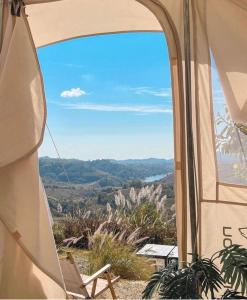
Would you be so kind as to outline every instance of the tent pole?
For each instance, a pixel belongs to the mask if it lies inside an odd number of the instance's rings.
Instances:
[[[186,105],[185,103],[186,111],[186,136],[187,158],[188,186],[189,202],[190,223],[191,237],[192,251],[193,255],[192,260],[194,260],[197,253],[197,225],[196,202],[196,191],[195,170],[195,166],[194,145],[193,140],[192,117],[192,104],[191,81],[191,55],[190,32],[190,0],[184,0],[184,6],[183,4],[184,14],[184,44],[185,66],[185,95]]]

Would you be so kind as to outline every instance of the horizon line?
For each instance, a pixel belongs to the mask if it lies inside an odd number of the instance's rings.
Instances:
[[[142,158],[123,158],[119,159],[115,158],[103,158],[85,159],[73,157],[67,158],[69,157],[63,158],[55,157],[44,155],[38,157],[39,159],[44,158],[54,159],[67,160],[76,160],[87,161],[104,160],[113,160],[117,161],[134,160],[151,160],[149,159],[157,160],[174,160],[174,158],[173,157],[169,158],[152,157]]]

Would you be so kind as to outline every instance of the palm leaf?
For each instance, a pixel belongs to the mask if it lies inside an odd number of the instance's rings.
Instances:
[[[236,290],[231,290],[227,289],[221,298],[222,299],[247,299],[246,297],[243,297],[240,293],[235,291]]]
[[[162,271],[158,271],[160,272],[155,272],[150,279],[147,285],[142,293],[142,298],[145,299],[151,299],[155,291],[159,289],[161,283],[162,275],[163,275]]]
[[[200,298],[197,279],[194,272],[192,268],[188,267],[175,271],[170,272],[169,276],[166,276],[160,288],[159,294],[161,299],[196,299]]]
[[[227,283],[230,283],[232,287],[237,291],[240,286],[241,290],[242,295],[243,294],[247,293],[247,249],[239,245],[233,245],[224,249],[219,252],[219,256],[221,260],[222,268],[221,272],[222,272],[224,279]]]
[[[217,291],[217,292],[222,288],[224,281],[221,275],[219,270],[216,266],[211,259],[206,258],[202,259],[203,258],[197,258],[195,262],[192,265],[192,267],[195,271],[197,275],[202,292],[203,293],[204,292],[206,296],[207,296],[210,291],[211,296],[212,300],[214,297],[214,292]]]
[[[145,299],[150,299],[155,291],[159,289],[161,284],[163,283],[165,278],[174,270],[177,268],[177,263],[173,261],[166,267],[159,271],[154,273],[151,277],[149,281],[142,294],[142,298]]]
[[[187,265],[182,269],[176,270],[170,266],[158,272],[154,273],[151,279],[143,293],[143,298],[151,298],[155,290],[159,289],[159,295],[161,299],[199,299],[204,295],[213,299],[215,299],[215,292],[219,292],[225,283],[230,283],[234,289],[234,291],[227,290],[221,299],[240,299],[238,289],[241,288],[241,298],[246,299],[242,296],[247,292],[247,249],[244,248],[238,245],[232,245],[232,246],[215,253],[211,259],[198,257],[200,256],[194,254],[194,260],[192,264]],[[220,262],[222,265],[221,273],[214,263],[216,258],[220,258]]]

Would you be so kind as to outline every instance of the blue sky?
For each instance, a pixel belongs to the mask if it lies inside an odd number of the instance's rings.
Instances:
[[[163,33],[130,33],[124,34],[106,35],[77,39],[38,49],[38,54],[44,78],[48,112],[48,124],[60,153],[63,158],[78,158],[83,160],[105,158],[123,159],[130,158],[147,158],[151,157],[164,158],[173,158],[173,124],[170,70],[168,51]],[[43,145],[40,150],[40,156],[57,156],[49,136],[46,132]]]

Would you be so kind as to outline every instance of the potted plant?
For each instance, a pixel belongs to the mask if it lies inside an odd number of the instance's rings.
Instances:
[[[217,299],[247,299],[245,296],[247,292],[247,249],[239,245],[231,245],[231,246],[215,253],[211,258],[204,258],[197,255],[193,255],[193,262],[184,264],[182,268],[178,269],[177,262],[173,261],[166,267],[152,275],[143,293],[143,299],[150,299],[156,290],[158,292],[160,299],[199,299],[204,298]],[[221,297],[218,296],[226,284],[232,288],[230,289],[226,289]],[[219,270],[214,261],[218,259],[221,267]]]

